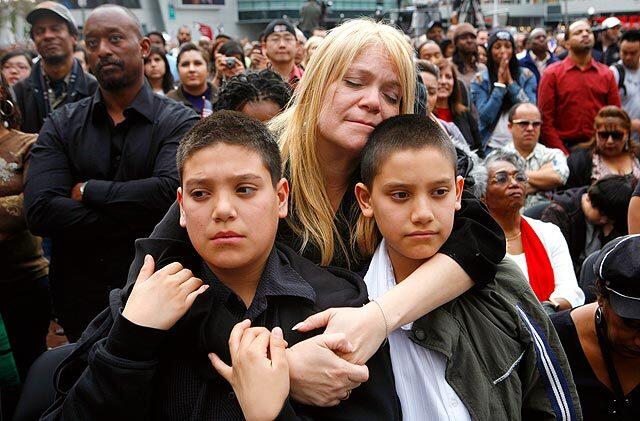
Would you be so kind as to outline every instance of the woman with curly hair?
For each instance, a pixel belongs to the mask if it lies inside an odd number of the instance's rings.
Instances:
[[[267,69],[257,73],[243,74],[235,76],[228,80],[220,92],[216,110],[229,110],[238,111],[256,118],[261,121],[265,122],[277,115],[285,109],[291,97],[292,92],[290,86],[276,73],[271,70]]]

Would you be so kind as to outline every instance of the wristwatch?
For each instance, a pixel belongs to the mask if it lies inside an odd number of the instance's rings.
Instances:
[[[499,82],[494,82],[494,84],[492,84],[496,87],[507,88],[507,85],[503,83]]]

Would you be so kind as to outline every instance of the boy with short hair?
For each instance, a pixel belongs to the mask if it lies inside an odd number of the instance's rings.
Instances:
[[[328,408],[306,406],[289,399],[289,375],[283,349],[311,336],[291,330],[298,321],[329,307],[363,305],[366,301],[366,290],[361,278],[342,270],[333,272],[318,267],[285,246],[274,244],[279,219],[287,215],[288,182],[281,175],[281,161],[277,144],[265,127],[256,120],[236,112],[222,111],[199,122],[183,139],[177,153],[177,162],[181,180],[178,196],[180,207],[180,224],[187,230],[191,244],[174,240],[152,239],[138,240],[137,247],[161,258],[156,262],[148,255],[136,282],[111,294],[111,306],[95,319],[84,334],[76,352],[64,365],[63,374],[78,364],[83,370],[78,381],[74,376],[68,391],[49,410],[44,419],[277,419],[400,419],[388,357],[383,347],[368,363],[372,380],[353,390],[340,405]],[[220,335],[219,331],[234,325],[230,335]],[[219,336],[229,337],[229,344],[215,342]]]
[[[592,253],[600,249],[611,240],[627,233],[627,213],[633,190],[629,181],[625,176],[617,175],[609,175],[600,179],[590,186],[569,189],[553,195],[551,204],[546,207],[542,214],[541,220],[553,223],[559,227],[567,242],[576,274],[579,274],[584,260]]]
[[[427,413],[430,419],[449,420],[477,419],[481,420],[554,419],[572,420],[581,418],[578,400],[568,363],[555,331],[518,267],[508,258],[499,265],[496,278],[481,290],[472,290],[389,335],[391,360],[404,420],[422,420]],[[356,185],[356,194],[362,213],[358,236],[361,248],[373,256],[365,278],[370,297],[374,300],[402,281],[417,267],[437,253],[452,231],[455,211],[459,209],[464,180],[456,174],[456,152],[446,134],[429,118],[417,115],[405,115],[391,118],[376,127],[364,149],[361,164],[361,182]]]

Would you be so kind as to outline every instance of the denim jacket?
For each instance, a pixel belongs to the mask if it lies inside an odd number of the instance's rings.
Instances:
[[[517,82],[513,83],[506,88],[492,86],[489,77],[488,70],[476,75],[471,84],[471,96],[479,116],[478,120],[479,128],[482,139],[482,145],[485,149],[493,131],[500,117],[500,112],[504,98],[508,94],[513,104],[521,102],[530,102],[535,104],[537,99],[537,83],[534,74],[528,69],[522,67]]]

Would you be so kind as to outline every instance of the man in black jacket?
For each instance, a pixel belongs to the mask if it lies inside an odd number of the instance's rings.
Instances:
[[[94,10],[88,18],[84,29],[89,64],[100,83],[100,88],[93,96],[66,106],[52,113],[45,123],[31,154],[25,188],[25,211],[29,228],[36,235],[52,237],[52,252],[50,276],[54,308],[70,340],[76,340],[92,318],[107,304],[108,291],[124,284],[130,262],[134,255],[134,242],[136,238],[147,236],[174,200],[178,179],[175,163],[175,154],[180,138],[198,121],[195,113],[174,101],[154,95],[144,76],[143,56],[149,54],[150,42],[142,36],[139,20],[129,11],[119,6],[106,5]]]
[[[343,395],[340,405],[322,408],[301,404],[280,393],[289,386],[269,377],[260,381],[253,379],[253,395],[237,384],[230,385],[217,372],[225,372],[225,378],[231,378],[226,366],[231,360],[226,340],[233,325],[249,318],[252,325],[271,329],[280,327],[291,350],[315,333],[302,333],[291,329],[301,320],[319,311],[337,306],[361,306],[367,301],[366,287],[359,277],[346,270],[320,268],[284,245],[274,244],[279,220],[288,214],[288,181],[281,176],[281,159],[277,144],[268,131],[259,121],[236,112],[222,111],[200,122],[182,141],[177,154],[177,162],[182,181],[178,193],[181,226],[187,229],[189,240],[146,239],[137,241],[138,250],[147,256],[136,282],[112,292],[110,307],[100,314],[83,335],[76,352],[62,368],[64,382],[57,384],[64,392],[42,419],[149,419],[178,420],[188,419],[229,420],[254,419],[257,412],[262,419],[313,419],[395,420],[400,418],[387,346],[383,347],[368,361],[370,380]],[[255,363],[257,355],[268,356],[265,347],[253,357],[240,361],[234,352],[234,369],[243,369]],[[250,343],[252,332],[245,331],[241,343]],[[214,369],[206,356],[214,352]],[[70,375],[79,368],[83,369],[81,376]],[[150,255],[161,256],[155,265]],[[380,317],[381,329],[386,324]]]
[[[81,65],[73,56],[78,34],[74,19],[66,7],[53,1],[39,3],[27,16],[27,21],[32,25],[30,33],[41,59],[33,66],[30,76],[19,82],[13,87],[18,106],[22,116],[21,131],[28,133],[38,133],[47,117],[54,110],[92,95],[98,87],[97,79],[83,71]]]

